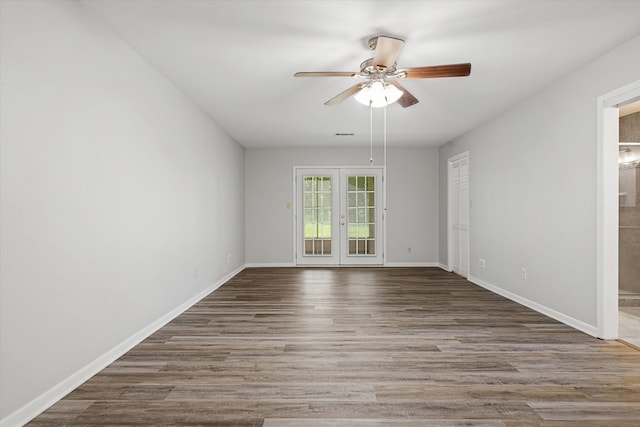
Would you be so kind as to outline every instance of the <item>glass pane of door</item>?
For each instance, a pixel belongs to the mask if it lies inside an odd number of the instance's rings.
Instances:
[[[331,199],[333,182],[331,176],[303,176],[303,203],[304,255],[309,256],[316,256],[331,255],[332,247],[331,243],[332,231],[332,224],[331,220],[332,214],[332,203]]]
[[[382,169],[376,168],[364,168],[362,169],[342,169],[341,174],[341,187],[342,191],[341,200],[341,240],[341,264],[383,264],[382,249],[382,215],[383,211],[382,200]]]
[[[309,169],[299,168],[296,173],[296,264],[301,265],[337,265],[339,261],[339,248],[338,241],[339,235],[338,220],[339,198],[339,169]]]
[[[375,255],[376,251],[376,211],[375,176],[365,175],[352,175],[347,177],[347,237],[348,241],[347,248],[349,255]]]

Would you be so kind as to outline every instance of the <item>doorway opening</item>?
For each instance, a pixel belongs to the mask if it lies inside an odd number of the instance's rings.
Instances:
[[[636,102],[640,100],[640,80],[601,96],[598,99],[598,161],[597,173],[598,187],[597,210],[597,327],[598,337],[605,339],[617,339],[619,335],[619,246],[620,203],[619,107]]]
[[[640,100],[632,103],[623,105],[619,109],[619,248],[619,264],[618,335],[620,339],[640,349]]]
[[[328,266],[351,265],[382,265],[384,260],[383,245],[383,200],[382,193],[383,169],[374,167],[364,168],[300,168],[295,171],[296,212],[295,227],[295,257],[296,265],[323,265]]]

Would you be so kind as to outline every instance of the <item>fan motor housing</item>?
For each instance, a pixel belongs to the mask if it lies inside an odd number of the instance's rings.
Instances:
[[[386,68],[375,67],[373,64],[373,58],[369,58],[360,64],[360,68],[362,73],[373,74],[379,73],[381,72],[385,74],[391,74],[395,73],[397,63],[394,63],[392,67]]]

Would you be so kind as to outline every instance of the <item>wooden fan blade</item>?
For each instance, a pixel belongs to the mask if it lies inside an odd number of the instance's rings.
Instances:
[[[399,39],[383,36],[379,36],[377,39],[372,65],[377,68],[389,69],[393,67],[404,44],[404,41]]]
[[[459,64],[442,65],[410,68],[405,69],[406,74],[406,78],[410,79],[415,78],[429,78],[452,77],[461,77],[470,75],[471,67],[471,63],[463,63]]]
[[[395,80],[391,80],[390,83],[400,90],[403,91],[403,95],[399,98],[397,102],[404,108],[410,107],[410,106],[414,105],[419,102],[414,96]]]
[[[298,72],[294,74],[294,77],[355,77],[360,73],[354,72]]]
[[[366,83],[358,83],[334,97],[323,104],[328,105],[337,105],[358,92],[359,92]]]

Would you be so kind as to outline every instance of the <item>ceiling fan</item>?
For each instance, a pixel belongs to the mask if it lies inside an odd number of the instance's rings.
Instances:
[[[437,78],[444,77],[461,77],[470,75],[471,63],[466,63],[397,69],[396,61],[404,44],[404,40],[398,38],[386,36],[377,36],[370,39],[368,43],[370,48],[374,51],[373,57],[362,62],[359,72],[298,72],[293,75],[297,77],[353,77],[366,80],[355,85],[325,102],[325,105],[336,105],[354,95],[358,101],[368,106],[381,107],[397,101],[404,108],[409,107],[419,102],[415,97],[400,84],[397,80],[404,79]]]

